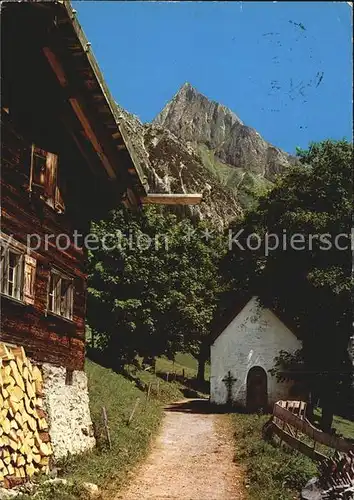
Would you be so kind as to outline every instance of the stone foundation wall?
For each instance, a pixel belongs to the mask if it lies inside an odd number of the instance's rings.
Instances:
[[[48,363],[42,364],[44,404],[49,420],[49,432],[53,448],[54,458],[57,459],[64,457],[68,454],[76,454],[84,452],[91,449],[95,446],[95,439],[93,435],[93,428],[89,408],[89,401],[86,375],[84,371],[74,371],[68,375],[65,368],[52,365]]]

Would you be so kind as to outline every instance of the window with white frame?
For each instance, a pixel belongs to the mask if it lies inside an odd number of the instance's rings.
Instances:
[[[71,320],[73,316],[73,279],[66,276],[55,270],[52,270],[50,275],[49,290],[49,294],[48,309],[55,314],[59,315]]]
[[[4,295],[24,302],[28,304],[34,304],[35,294],[36,259],[28,254],[25,246],[2,233],[0,239],[0,292]]]
[[[1,293],[2,293],[16,299],[20,300],[22,299],[23,281],[23,256],[19,250],[1,245]]]

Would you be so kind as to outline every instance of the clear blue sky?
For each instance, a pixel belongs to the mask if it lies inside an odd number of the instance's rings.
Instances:
[[[184,82],[188,81],[204,94],[232,109],[246,124],[255,128],[267,140],[289,152],[294,152],[296,146],[306,147],[309,142],[330,138],[352,138],[352,8],[344,2],[119,2],[98,1],[94,2],[73,2],[80,22],[88,38],[114,98],[127,110],[139,116],[142,121],[151,121]]]

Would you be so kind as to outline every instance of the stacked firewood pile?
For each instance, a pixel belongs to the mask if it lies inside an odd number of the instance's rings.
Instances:
[[[348,500],[354,500],[354,452],[347,453],[347,454],[336,452],[333,458],[326,459],[319,464],[320,479],[319,482],[323,492],[322,497],[325,500],[339,499]]]
[[[26,481],[37,472],[47,473],[49,469],[49,461],[52,454],[52,449],[49,437],[47,420],[43,407],[42,378],[41,372],[38,367],[32,364],[21,347],[14,347],[10,348],[0,342],[0,484],[8,488]]]

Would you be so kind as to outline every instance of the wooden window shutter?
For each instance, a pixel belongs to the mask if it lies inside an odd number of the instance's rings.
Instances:
[[[34,304],[35,294],[35,287],[36,265],[36,259],[26,254],[25,253],[24,259],[25,257],[24,266],[24,282],[23,297],[23,301],[28,304]]]
[[[63,213],[65,210],[65,205],[62,197],[61,190],[59,185],[56,186],[55,195],[55,208],[59,213]]]
[[[3,245],[1,245],[0,248],[1,253],[0,270],[0,291],[3,293],[7,293],[8,281],[8,253]]]
[[[31,191],[37,191],[45,200],[48,204],[54,208],[56,197],[57,170],[58,162],[58,157],[56,154],[45,151],[33,145],[32,148],[31,167],[30,186]]]
[[[42,192],[45,184],[46,168],[46,160],[47,152],[39,148],[32,144],[31,164],[30,185],[30,190],[38,189]]]
[[[57,155],[48,152],[46,158],[46,167],[44,189],[44,194],[47,199],[52,200],[54,206],[54,203],[56,192],[57,167],[58,159]]]

